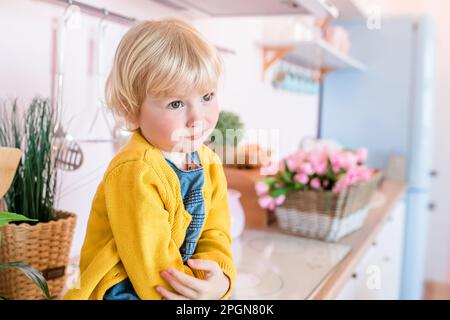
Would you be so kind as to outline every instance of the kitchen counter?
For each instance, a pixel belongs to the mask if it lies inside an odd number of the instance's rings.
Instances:
[[[396,205],[404,195],[406,188],[406,183],[385,180],[375,194],[371,202],[373,206],[370,210],[362,228],[345,237],[336,243],[329,243],[286,234],[274,224],[266,225],[261,220],[255,225],[256,215],[246,211],[246,216],[250,214],[252,223],[238,241],[240,247],[242,242],[249,244],[260,242],[259,247],[253,244],[253,252],[248,245],[242,252],[244,256],[239,257],[238,276],[239,278],[240,266],[244,265],[246,277],[237,281],[238,292],[243,293],[242,286],[249,286],[249,282],[259,283],[264,292],[257,298],[257,289],[252,291],[246,290],[245,294],[236,294],[234,298],[265,299],[335,299],[349,280],[361,260],[374,241]],[[258,264],[252,260],[258,260],[259,265],[266,265],[264,277],[250,279],[251,271],[247,270],[249,265],[253,265],[253,271]],[[228,188],[237,189],[233,181],[239,181],[238,187],[243,185],[244,177],[236,180],[229,180]],[[279,256],[270,251],[277,250],[278,245],[278,251],[290,252],[291,258]],[[257,177],[256,171],[252,172],[246,171],[245,176],[251,181],[255,181]],[[273,294],[268,294],[269,287],[273,286]],[[261,244],[263,237],[267,238],[265,245]],[[233,171],[232,175],[237,178],[238,172]],[[279,283],[284,283],[285,287],[281,288]],[[281,278],[278,283],[275,275]],[[312,264],[316,264],[314,268],[310,268]],[[266,272],[271,267],[271,273]],[[296,245],[298,250],[293,250]],[[231,175],[229,170],[227,176]],[[251,293],[253,297],[246,294]],[[268,254],[271,260],[267,259]]]
[[[339,244],[350,246],[352,249],[348,255],[342,260],[312,294],[311,299],[335,299],[339,293],[351,276],[355,268],[375,239],[377,235],[385,223],[392,212],[397,202],[403,197],[406,190],[406,184],[402,182],[384,181],[378,191],[384,197],[382,205],[376,208],[371,209],[362,228],[342,239]]]

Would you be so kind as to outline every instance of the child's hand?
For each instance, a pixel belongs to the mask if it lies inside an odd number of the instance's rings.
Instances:
[[[214,300],[222,298],[228,290],[230,285],[228,277],[224,275],[224,274],[219,266],[216,262],[210,260],[196,259],[191,259],[187,262],[192,269],[203,270],[206,276],[205,280],[198,279],[171,268],[166,270],[161,273],[162,277],[170,284],[172,288],[176,290],[176,293],[171,292],[160,286],[155,289],[163,296],[163,299],[172,300],[188,299],[201,300]]]

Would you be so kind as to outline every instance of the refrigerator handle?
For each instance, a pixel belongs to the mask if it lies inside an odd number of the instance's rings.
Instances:
[[[428,207],[429,211],[434,211],[436,210],[436,206],[435,202],[431,201],[430,203],[429,201]]]

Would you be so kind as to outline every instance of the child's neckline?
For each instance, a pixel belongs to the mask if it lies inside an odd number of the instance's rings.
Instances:
[[[198,155],[196,151],[188,153],[172,152],[168,152],[160,150],[165,159],[167,160],[177,169],[184,172],[188,172],[197,170],[201,168],[201,164],[194,160],[194,158],[200,160]]]

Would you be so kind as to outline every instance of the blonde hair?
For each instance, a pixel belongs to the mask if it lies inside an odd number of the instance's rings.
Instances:
[[[222,61],[218,50],[207,42],[196,29],[187,23],[176,19],[157,21],[145,21],[131,28],[122,38],[115,53],[114,64],[105,84],[105,96],[107,105],[115,115],[125,119],[128,124],[135,123],[139,114],[140,107],[148,95],[157,98],[183,95],[193,90],[205,93],[218,83],[222,69]]]

